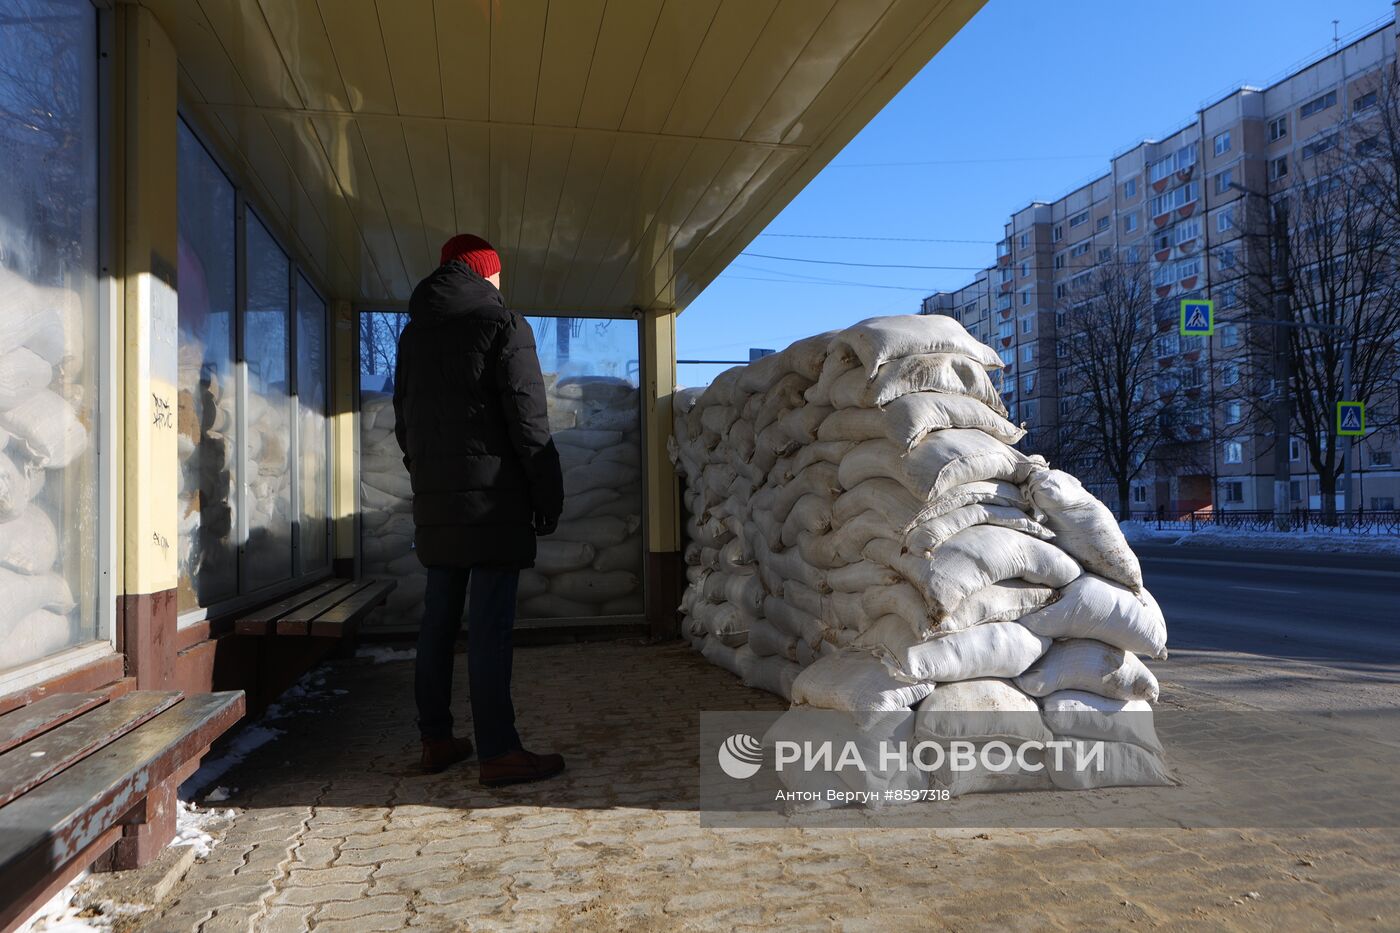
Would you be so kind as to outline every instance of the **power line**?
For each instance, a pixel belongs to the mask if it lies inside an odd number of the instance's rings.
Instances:
[[[893,242],[941,243],[985,245],[998,243],[998,240],[930,238],[883,236],[805,234],[761,233],[761,237],[843,240]]]
[[[897,290],[916,292],[928,294],[945,289],[922,287],[898,286],[846,281],[815,279],[806,280],[800,279],[786,279],[743,276],[726,276],[726,280],[732,281],[736,280],[766,282],[782,284],[815,285],[830,285]]]
[[[1059,155],[1057,156],[1032,156],[979,158],[946,160],[834,163],[827,166],[829,168],[917,167],[922,166],[987,164],[1006,163],[1037,162],[1056,160],[1077,160],[1082,161],[1091,159],[1105,161],[1102,155]]]

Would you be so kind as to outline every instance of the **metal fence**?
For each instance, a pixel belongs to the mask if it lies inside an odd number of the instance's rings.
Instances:
[[[1205,510],[1180,514],[1166,514],[1149,511],[1131,513],[1131,519],[1160,530],[1194,531],[1214,528],[1247,531],[1276,531],[1374,535],[1400,535],[1400,510],[1340,510],[1329,520],[1322,510],[1292,510],[1287,514],[1283,529],[1279,527],[1278,519],[1272,510]]]

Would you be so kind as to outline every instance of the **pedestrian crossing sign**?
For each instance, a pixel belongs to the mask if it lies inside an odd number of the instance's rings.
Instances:
[[[1340,401],[1337,404],[1337,435],[1342,436],[1365,436],[1365,406],[1364,402]]]
[[[1206,299],[1182,299],[1180,303],[1180,336],[1212,336],[1215,329],[1213,301]]]

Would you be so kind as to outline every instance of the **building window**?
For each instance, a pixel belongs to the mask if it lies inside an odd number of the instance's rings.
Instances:
[[[1228,387],[1236,385],[1239,381],[1239,365],[1231,363],[1223,367],[1221,373],[1221,380],[1222,386]]]
[[[101,393],[107,361],[99,356],[99,138],[97,14],[89,0],[59,0],[47,3],[7,4],[0,40],[5,70],[0,86],[0,163],[6,166],[0,188],[0,350],[5,356],[0,432],[9,442],[0,452],[0,537],[5,553],[0,581],[6,597],[0,605],[0,674],[108,635],[99,621],[98,581],[107,571],[108,555],[101,545],[101,515],[113,506],[102,494],[98,460],[99,430],[110,398]],[[160,281],[151,286],[170,294]]]
[[[1137,192],[1137,179],[1134,177],[1125,181],[1122,186],[1122,195],[1125,199],[1135,197]]]
[[[1056,349],[1056,355],[1057,359],[1065,359],[1068,355],[1068,343],[1064,340],[1058,340],[1055,345]]]
[[[1011,367],[1014,362],[1014,355],[1012,351],[1008,349],[1003,349],[998,351],[998,354],[1001,359],[1004,366],[1007,367]]]
[[[1215,194],[1221,195],[1229,191],[1233,178],[1232,169],[1227,169],[1215,175]]]
[[[1302,458],[1302,444],[1299,438],[1291,437],[1289,441],[1289,460],[1294,463],[1299,462]]]
[[[1031,267],[1029,261],[1022,261],[1020,264],[1020,274],[1023,278],[1029,276]]]
[[[1124,260],[1129,264],[1135,264],[1139,262],[1141,255],[1139,246],[1134,245],[1127,248],[1124,252]]]
[[[1096,223],[1096,231],[1100,232],[1108,229],[1112,219],[1106,215],[1099,218]]]
[[[1306,161],[1311,159],[1335,147],[1338,135],[1334,132],[1321,137],[1303,146],[1301,152],[1301,158]]]
[[[1290,480],[1289,489],[1290,500],[1294,502],[1300,502],[1302,497],[1301,490],[1301,481],[1297,480]]]
[[[1227,403],[1225,407],[1225,423],[1231,425],[1239,424],[1242,419],[1242,401],[1235,400]]]
[[[1288,160],[1285,154],[1269,161],[1268,174],[1270,180],[1276,180],[1287,176],[1288,172]]]
[[[329,338],[326,303],[251,208],[242,215],[245,265],[236,267],[237,191],[187,125],[181,122],[178,133],[178,201],[181,283],[179,294],[180,409],[181,441],[180,527],[178,609],[186,613],[330,568]],[[245,362],[240,397],[234,362],[239,355]],[[244,308],[235,305],[236,282],[243,282]]]
[[[1098,253],[1098,261],[1102,263],[1106,262],[1110,259],[1112,251],[1110,247],[1102,247]]]
[[[1092,247],[1091,241],[1084,241],[1073,246],[1070,251],[1070,256],[1076,258],[1084,255],[1088,253]]]
[[[1367,156],[1375,153],[1379,151],[1381,147],[1378,135],[1373,135],[1362,139],[1357,142],[1355,148],[1356,155]]]
[[[1300,109],[1300,118],[1305,119],[1327,109],[1336,104],[1337,96],[1336,91],[1330,91],[1303,104]]]
[[[1054,269],[1063,269],[1066,264],[1066,254],[1062,252],[1055,255],[1053,259],[1053,265]]]
[[[998,258],[1009,255],[1010,251],[1009,241],[1003,240],[996,243],[996,254]]]
[[[1230,504],[1239,504],[1244,502],[1243,481],[1228,481],[1221,484],[1224,502]]]
[[[1376,450],[1374,449],[1370,451],[1370,465],[1380,467],[1388,467],[1392,465],[1392,453],[1388,450]]]
[[[1149,165],[1149,178],[1154,183],[1163,179],[1176,172],[1185,170],[1195,164],[1197,156],[1195,142],[1181,148],[1169,155]]]
[[[1359,113],[1376,106],[1378,99],[1377,91],[1373,90],[1357,97],[1353,101],[1353,113]]]
[[[1055,286],[1055,295],[1057,299],[1063,299],[1067,297],[1070,289],[1066,283],[1057,283]]]
[[[1030,290],[1025,290],[1021,292],[1021,306],[1029,306],[1031,299],[1031,294]]]
[[[1138,218],[1136,214],[1128,214],[1123,217],[1123,231],[1126,233],[1132,233],[1138,228]]]
[[[1021,319],[1021,333],[1028,334],[1032,332],[1033,318],[1031,317],[1026,317]]]
[[[1199,196],[1199,185],[1195,182],[1191,182],[1152,199],[1150,209],[1152,216],[1157,217],[1196,201]]]
[[[1218,134],[1214,138],[1214,155],[1219,156],[1230,150],[1231,145],[1231,139],[1229,130]]]
[[[1025,249],[1028,247],[1029,239],[1028,233],[1021,233],[1019,239],[1019,245],[1021,249]]]
[[[1237,302],[1237,287],[1233,284],[1223,286],[1218,290],[1219,302],[1222,308],[1227,308],[1234,307]]]
[[[1232,348],[1238,346],[1240,342],[1239,331],[1238,325],[1232,324],[1221,325],[1218,331],[1222,347],[1227,348]]]
[[[1395,511],[1395,497],[1371,497],[1370,502],[1370,509],[1373,511]]]
[[[1236,252],[1234,246],[1225,246],[1219,252],[1219,262],[1221,270],[1231,270],[1235,268],[1236,264]]]
[[[1086,211],[1082,211],[1069,217],[1069,226],[1073,228],[1081,225],[1088,221],[1089,217],[1089,213]]]
[[[1199,276],[1202,271],[1202,263],[1200,257],[1191,257],[1193,258],[1178,261],[1176,265],[1176,277],[1178,281],[1193,277]]]
[[[1286,136],[1288,132],[1288,119],[1286,115],[1269,122],[1268,127],[1269,141],[1276,141]]]
[[[1224,233],[1233,229],[1235,213],[1234,208],[1230,207],[1220,211],[1217,215],[1217,232]]]
[[[1013,322],[1009,321],[1002,321],[998,327],[998,334],[999,338],[1006,339],[1014,336],[1015,331]]]
[[[1056,224],[1052,229],[1052,242],[1060,242],[1063,238],[1063,225]]]
[[[1032,362],[1034,358],[1034,346],[1031,344],[1026,344],[1021,349],[1021,361],[1024,363]]]
[[[1003,295],[998,297],[997,306],[998,311],[1009,310],[1012,306],[1012,299],[1010,295]]]
[[[1239,464],[1243,462],[1243,446],[1241,442],[1235,441],[1226,441],[1223,446],[1223,461],[1227,464]]]
[[[1033,392],[1035,384],[1035,373],[1030,373],[1022,376],[1021,385],[1023,395]],[[1029,362],[1028,355],[1023,351],[1023,361]]]
[[[1187,221],[1177,224],[1172,233],[1174,244],[1178,246],[1198,238],[1201,232],[1200,218],[1193,218]]]
[[[1141,485],[1134,485],[1132,488],[1132,499],[1135,504],[1145,504],[1147,501],[1147,490],[1145,486]]]

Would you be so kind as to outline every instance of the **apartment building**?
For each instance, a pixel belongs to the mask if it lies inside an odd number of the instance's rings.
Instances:
[[[1394,18],[1264,88],[1243,87],[1207,105],[1175,131],[1137,144],[1113,157],[1107,172],[1053,201],[1032,203],[1009,217],[993,263],[962,288],[927,297],[921,310],[955,316],[1004,360],[1000,388],[1014,419],[1027,425],[1026,450],[1048,450],[1069,400],[1060,394],[1067,343],[1066,312],[1108,262],[1140,268],[1149,277],[1158,332],[1153,345],[1163,395],[1172,399],[1163,427],[1171,435],[1170,456],[1147,464],[1131,486],[1134,510],[1180,512],[1207,507],[1248,510],[1273,508],[1274,435],[1242,403],[1245,354],[1272,338],[1272,328],[1247,326],[1247,306],[1259,269],[1246,263],[1248,248],[1263,249],[1260,225],[1270,209],[1263,201],[1285,190],[1311,160],[1374,148],[1375,118],[1383,69],[1394,66],[1400,33]],[[1356,442],[1352,459],[1353,505],[1368,509],[1394,509],[1400,501],[1396,420],[1400,396],[1399,379],[1379,398],[1367,398],[1369,434]],[[1295,508],[1321,508],[1320,487],[1301,442],[1290,441],[1290,498]],[[1214,337],[1180,337],[1176,326],[1180,300],[1196,296],[1215,300],[1217,325]],[[1114,504],[1113,488],[1095,490]],[[1069,464],[1090,476],[1088,464]]]

